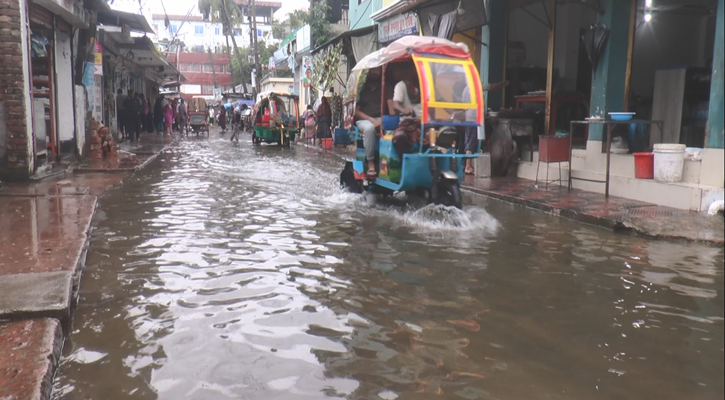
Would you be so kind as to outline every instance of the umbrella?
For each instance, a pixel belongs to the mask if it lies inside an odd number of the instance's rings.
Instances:
[[[581,37],[583,41],[590,60],[592,64],[593,71],[596,71],[600,57],[604,50],[610,31],[604,23],[599,23],[595,24],[592,24]]]

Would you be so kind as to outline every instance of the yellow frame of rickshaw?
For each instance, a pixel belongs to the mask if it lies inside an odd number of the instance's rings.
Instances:
[[[464,60],[458,59],[450,59],[429,57],[413,54],[413,60],[420,77],[425,79],[427,92],[423,99],[424,102],[423,107],[443,108],[454,109],[478,109],[479,105],[473,101],[477,98],[475,90],[476,86],[480,86],[480,80],[474,79],[471,73],[471,66],[476,69],[475,65],[470,58]],[[468,103],[442,102],[429,99],[431,87],[434,82],[433,76],[430,65],[432,63],[458,65],[463,66],[467,81],[469,90],[469,98],[472,100]],[[424,66],[424,71],[420,71],[418,67],[418,62],[422,62]]]

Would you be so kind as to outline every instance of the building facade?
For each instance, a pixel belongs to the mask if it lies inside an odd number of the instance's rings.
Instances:
[[[152,32],[143,16],[111,10],[103,0],[82,2],[47,0],[36,1],[20,0],[1,0],[0,5],[0,75],[0,174],[4,179],[23,180],[64,170],[69,163],[88,154],[88,110],[94,118],[112,127],[116,121],[116,91],[133,89],[141,93],[150,94],[168,78],[180,79],[178,73],[157,51],[147,37],[130,37],[130,32]]]
[[[205,53],[179,53],[177,61],[177,55],[172,53],[168,56],[169,61],[177,67],[179,71],[185,78],[180,87],[181,96],[187,100],[195,96],[202,96],[208,99],[219,99],[221,94],[230,89],[232,84],[232,75],[231,67],[227,54]]]
[[[177,39],[184,43],[186,51],[202,52],[210,48],[216,52],[221,52],[227,45],[232,46],[231,40],[227,41],[223,27],[220,22],[207,19],[200,13],[193,13],[189,16],[179,15],[168,15],[169,25],[166,25],[166,14],[152,14],[152,26],[155,32],[154,42],[167,45],[171,40]],[[279,40],[272,38],[272,23],[274,19],[273,14],[281,8],[282,2],[262,1],[256,1],[257,40],[276,44]],[[237,5],[245,17],[245,22],[234,28],[234,37],[239,47],[250,47],[250,26],[247,19],[249,15],[248,5],[245,0],[237,0]]]

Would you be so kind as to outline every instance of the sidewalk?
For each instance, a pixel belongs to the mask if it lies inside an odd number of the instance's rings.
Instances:
[[[551,213],[577,221],[600,226],[614,230],[630,231],[643,236],[656,239],[698,241],[720,245],[725,244],[725,223],[722,216],[711,216],[704,213],[676,209],[624,198],[614,197],[605,198],[602,194],[573,189],[570,193],[566,187],[549,185],[548,190],[542,185],[537,189],[532,181],[513,177],[497,178],[475,178],[467,175],[462,182],[462,188],[476,194],[490,197]],[[306,147],[311,147],[334,154],[343,159],[350,160],[355,157],[355,148],[351,146],[335,146],[330,150],[324,150],[317,146],[305,143],[297,143]]]
[[[86,165],[81,164],[73,165],[61,174],[45,180],[20,183],[6,183],[0,192],[0,243],[4,244],[0,249],[0,399],[47,399],[50,395],[53,375],[63,343],[62,325],[67,321],[76,298],[89,240],[92,221],[98,198],[104,192],[153,160],[177,136],[166,137],[144,134],[138,143],[123,143],[118,148],[123,151],[116,160],[94,160]]]

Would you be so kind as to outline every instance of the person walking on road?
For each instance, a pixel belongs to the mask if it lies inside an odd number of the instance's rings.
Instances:
[[[132,142],[138,139],[140,132],[140,104],[139,100],[133,90],[129,90],[129,95],[125,102],[126,103],[127,125],[127,134],[129,135]]]
[[[156,130],[157,134],[161,134],[163,130],[164,112],[163,108],[164,96],[160,94],[156,99],[154,106],[153,114],[154,120],[154,127]]]
[[[143,94],[138,94],[139,104],[140,104],[139,108],[140,120],[140,131],[148,131],[148,123],[147,119],[149,111],[146,98]]]
[[[118,88],[117,93],[116,100],[117,112],[116,114],[118,131],[120,136],[120,140],[121,142],[127,139],[126,122],[126,114],[125,101],[127,96],[123,95],[122,89]]]
[[[168,103],[164,106],[164,135],[168,134],[170,135],[172,134],[173,118],[173,108],[172,104]]]
[[[187,119],[187,112],[185,100],[181,99],[178,107],[179,109],[178,113],[178,117],[179,131],[183,134],[186,127]]]

